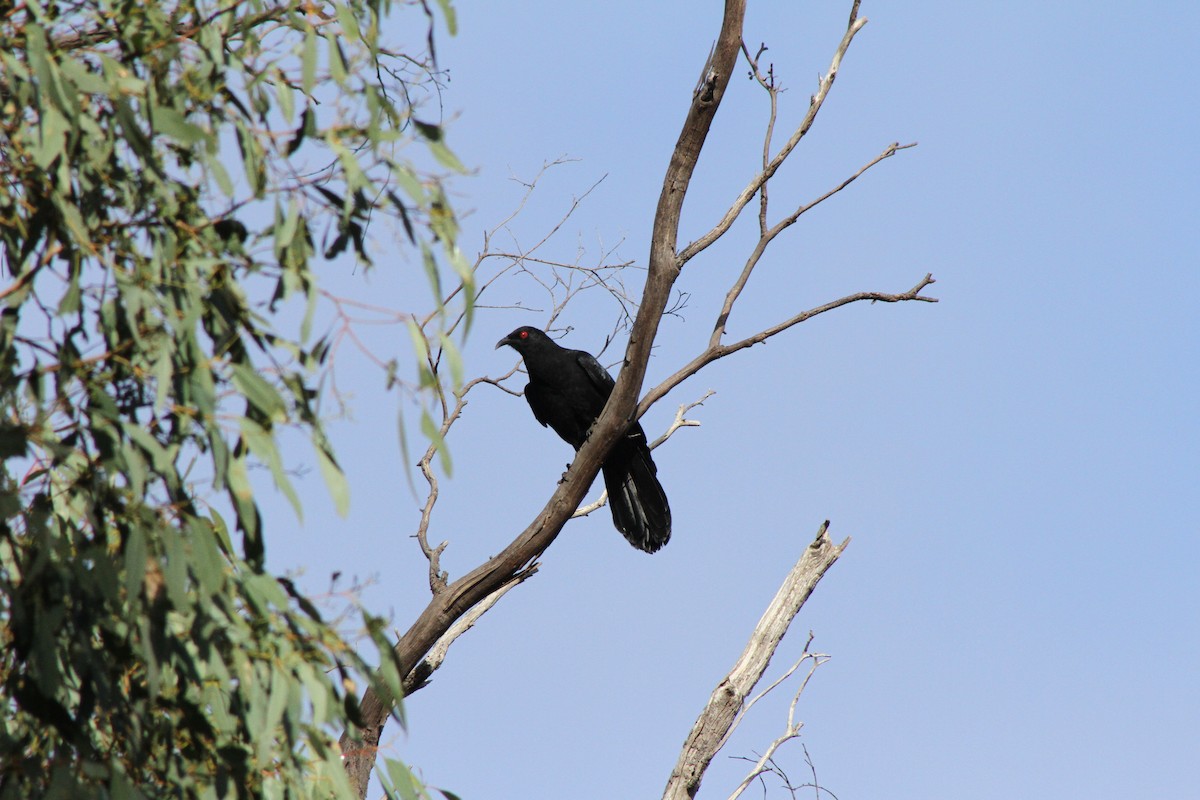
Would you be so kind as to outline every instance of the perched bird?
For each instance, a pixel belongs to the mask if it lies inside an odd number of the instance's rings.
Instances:
[[[588,352],[563,348],[536,327],[519,327],[497,343],[496,348],[508,345],[522,355],[529,378],[524,395],[538,422],[551,428],[577,451],[581,448],[613,389],[615,381],[598,361]],[[602,467],[602,471],[615,526],[635,548],[650,553],[656,552],[669,541],[671,526],[670,508],[664,491],[656,476],[657,471],[642,427],[635,421],[609,453]]]

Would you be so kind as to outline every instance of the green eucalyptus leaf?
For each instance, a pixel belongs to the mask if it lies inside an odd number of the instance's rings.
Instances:
[[[303,515],[300,500],[286,472],[273,435],[268,431],[249,418],[244,417],[239,420],[243,438],[252,453],[269,468],[276,485],[284,494],[291,504],[298,518],[302,520]]]
[[[256,409],[272,422],[283,422],[287,420],[287,407],[283,399],[275,387],[258,373],[252,365],[246,362],[240,362],[232,365],[231,369],[234,383],[252,407]]]
[[[452,36],[457,34],[457,16],[451,0],[438,0],[438,4],[442,11],[447,27],[448,31]]]
[[[349,486],[344,473],[338,464],[327,444],[324,440],[314,439],[314,445],[321,473],[325,481],[338,514],[344,518],[348,513],[349,507]]]

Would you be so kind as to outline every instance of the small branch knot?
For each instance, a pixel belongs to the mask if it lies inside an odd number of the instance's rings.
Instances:
[[[713,103],[718,79],[718,73],[714,70],[710,69],[706,74],[701,84],[697,89],[698,101],[703,104]]]

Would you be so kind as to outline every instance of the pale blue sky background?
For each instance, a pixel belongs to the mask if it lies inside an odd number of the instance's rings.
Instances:
[[[540,574],[513,592],[456,646],[432,685],[408,703],[409,733],[391,727],[384,740],[429,780],[468,799],[658,797],[687,731],[789,567],[824,519],[853,542],[802,612],[769,674],[782,672],[813,630],[814,648],[834,657],[818,671],[798,709],[821,783],[843,800],[874,798],[1194,798],[1200,745],[1200,611],[1197,482],[1200,466],[1197,210],[1200,5],[1172,4],[866,2],[867,18],[814,130],[772,188],[776,216],[826,190],[895,141],[919,141],[803,220],[771,250],[730,324],[735,337],[855,290],[904,291],[932,271],[939,304],[859,305],[826,315],[707,370],[667,397],[644,421],[655,436],[680,404],[716,390],[689,428],[655,453],[676,520],[671,545],[652,557],[629,548],[604,512],[571,524],[547,554]],[[520,242],[535,242],[594,181],[607,175],[545,254],[593,264],[606,247],[642,265],[661,176],[720,17],[720,3],[575,3],[459,4],[460,36],[441,40],[452,148],[479,173],[455,184],[468,252],[519,200],[521,179],[561,155],[579,159],[552,172],[511,231]],[[331,571],[377,579],[364,600],[403,629],[427,598],[423,561],[409,536],[419,519],[396,445],[397,396],[382,393],[380,377],[347,355],[338,382],[354,391],[353,420],[333,427],[353,490],[349,519],[332,514],[316,471],[301,483],[307,519],[293,534],[285,502],[268,502],[272,563],[323,589]],[[443,481],[433,538],[451,540],[444,565],[456,577],[505,545],[543,506],[571,453],[518,399],[483,387],[453,434],[454,478]],[[746,39],[765,43],[784,85],[780,133],[799,120],[844,28],[850,2],[751,3]],[[766,111],[761,93],[739,73],[732,82],[685,207],[685,240],[708,228],[753,173]],[[699,351],[754,230],[746,224],[683,273],[688,309],[663,324],[648,387]],[[701,797],[727,797],[754,753],[784,729],[787,694],[762,702],[709,772]],[[468,375],[504,373],[516,359],[491,345],[516,325],[543,321],[534,313],[481,311],[465,353]],[[386,254],[368,280],[373,301],[404,309],[425,307],[412,258]],[[598,298],[567,315],[567,345],[597,351],[616,309]],[[530,281],[502,284],[490,301],[543,303]],[[807,773],[799,742],[778,756],[793,778]],[[380,350],[408,359],[406,334],[387,328]]]

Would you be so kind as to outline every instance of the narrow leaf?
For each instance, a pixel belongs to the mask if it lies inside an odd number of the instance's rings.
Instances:
[[[244,440],[254,455],[268,467],[277,486],[284,494],[292,505],[298,519],[303,519],[301,503],[287,475],[273,435],[249,418],[244,417],[239,420]]]
[[[287,409],[284,401],[274,386],[265,379],[249,363],[239,362],[232,365],[232,376],[234,384],[252,406],[263,413],[269,419],[276,422],[287,421]]]
[[[314,445],[317,454],[319,467],[335,505],[338,514],[343,517],[347,516],[349,504],[349,486],[345,476],[329,448],[327,443],[314,439]]]

